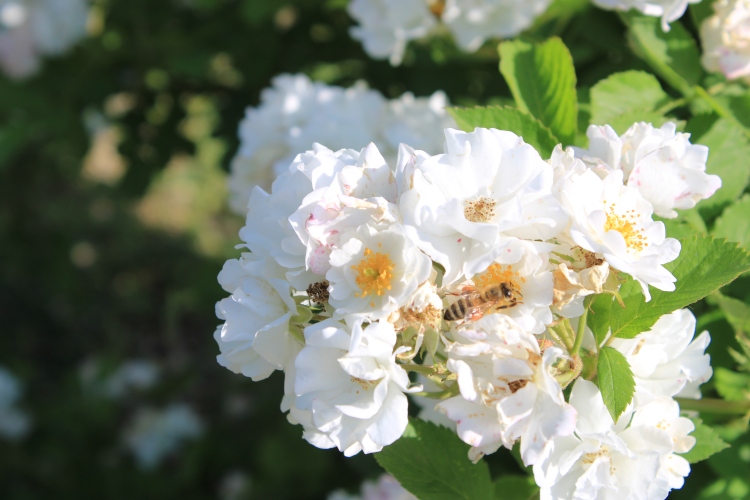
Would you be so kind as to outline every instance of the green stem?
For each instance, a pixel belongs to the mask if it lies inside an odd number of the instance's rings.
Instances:
[[[719,116],[731,121],[741,129],[750,137],[750,131],[747,130],[743,124],[739,122],[731,112],[723,106],[711,95],[703,88],[700,86],[695,86],[694,89],[695,94],[707,103]]]
[[[407,371],[411,371],[427,375],[431,375],[435,373],[435,368],[416,364],[401,364],[400,367]]]
[[[688,104],[689,100],[684,97],[679,99],[674,100],[666,104],[660,108],[656,110],[656,113],[665,114],[677,108],[682,107]]]
[[[750,401],[743,401],[739,402],[708,398],[700,399],[675,398],[682,410],[694,410],[700,412],[727,415],[743,415],[750,412]]]
[[[574,343],[572,348],[569,352],[572,356],[577,355],[580,349],[585,332],[590,300],[590,296],[584,300],[584,313],[579,317],[578,322],[576,335]]]

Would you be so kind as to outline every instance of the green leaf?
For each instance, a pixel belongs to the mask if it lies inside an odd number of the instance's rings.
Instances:
[[[703,135],[691,137],[691,143],[696,144],[702,144],[709,147],[709,154],[706,173],[718,175],[722,178],[722,187],[709,199],[701,201],[699,205],[701,209],[712,207],[721,206],[738,198],[744,190],[750,179],[750,143],[741,128],[727,119],[718,119]],[[693,121],[698,125],[699,118],[689,121],[687,129],[691,133]]]
[[[750,400],[750,375],[745,373],[740,373],[721,367],[717,367],[714,373],[713,381],[716,389],[723,398],[730,401],[746,401]]]
[[[534,498],[538,498],[539,488],[534,482],[533,477],[527,476],[503,475],[496,480],[494,484],[495,490],[495,499],[500,500],[529,500]]]
[[[468,458],[469,445],[463,443],[453,431],[422,420],[411,419],[407,430],[401,438],[375,455],[376,461],[399,481],[403,487],[422,500],[443,500],[466,499],[488,500],[494,498],[494,489],[486,462],[481,461],[473,465]]]
[[[653,75],[640,71],[628,71],[613,74],[597,83],[591,90],[591,123],[597,125],[610,124],[621,121],[617,119],[625,115],[627,125],[618,123],[618,128],[613,127],[621,135],[629,126],[638,121],[650,121],[655,118],[664,120],[662,114],[653,112],[670,100],[669,96],[663,91],[659,82]],[[650,115],[639,120],[638,115]]]
[[[727,207],[721,215],[716,221],[712,232],[715,236],[725,238],[729,241],[739,242],[746,249],[750,249],[750,195],[746,194],[738,201]]]
[[[750,483],[744,477],[734,476],[730,478],[721,478],[711,483],[699,492],[696,498],[699,500],[735,500],[746,499],[750,490]]]
[[[627,281],[619,290],[626,307],[622,309],[609,295],[600,295],[593,303],[592,316],[597,316],[595,326],[609,324],[614,336],[622,338],[633,338],[642,332],[649,330],[661,316],[690,305],[732,281],[741,274],[750,270],[750,255],[735,244],[708,236],[696,236],[681,240],[682,247],[680,255],[676,260],[665,265],[677,279],[675,292],[667,292],[651,289],[652,300],[646,303],[639,285],[635,280]]]
[[[473,131],[476,127],[491,128],[510,131],[522,137],[525,142],[533,146],[544,158],[548,158],[556,145],[561,143],[543,123],[529,114],[517,109],[503,106],[489,106],[485,107],[462,108],[458,107],[448,108],[448,111],[462,130],[469,132]]]
[[[598,384],[605,404],[615,422],[631,402],[635,391],[635,381],[629,364],[623,354],[611,347],[607,346],[601,349],[597,366]]]
[[[700,54],[695,41],[687,30],[677,21],[670,23],[670,32],[663,32],[659,18],[637,14],[632,11],[622,16],[629,28],[628,33],[628,41],[635,54],[646,62],[653,70],[673,87],[685,95],[693,95],[693,86],[698,84],[702,76]]]
[[[696,463],[706,459],[715,454],[729,447],[712,428],[702,423],[701,419],[692,419],[695,425],[695,430],[690,434],[696,439],[696,443],[691,450],[681,456],[691,463]]]
[[[577,114],[576,77],[572,58],[567,48],[561,40],[555,37],[539,44],[532,44],[518,40],[503,42],[499,45],[500,61],[500,71],[507,82],[518,107],[538,118],[566,145],[572,144],[575,139],[577,128]]]
[[[678,217],[673,219],[662,219],[655,215],[654,219],[665,223],[667,237],[678,238],[678,239],[692,237],[690,236],[707,234],[708,232],[705,222],[696,208],[680,211]]]
[[[728,322],[729,322],[736,332],[750,332],[750,306],[740,300],[720,294],[713,294],[719,306],[724,313]]]

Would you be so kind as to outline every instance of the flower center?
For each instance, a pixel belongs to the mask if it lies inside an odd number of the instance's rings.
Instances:
[[[610,460],[610,475],[614,475],[616,470],[611,461],[609,451],[607,446],[602,446],[598,451],[591,453],[584,454],[582,458],[582,462],[584,470],[588,470],[591,465],[599,458],[604,458]]]
[[[640,251],[649,246],[642,230],[637,227],[641,214],[637,214],[634,209],[621,214],[615,213],[615,203],[609,205],[607,213],[607,218],[604,225],[604,231],[618,231],[623,237],[627,247],[631,250]]]
[[[366,391],[379,384],[380,380],[366,380],[351,376],[350,378],[352,382],[358,384],[361,388],[361,389]],[[356,392],[359,393],[359,391]]]
[[[356,265],[350,267],[358,273],[355,279],[357,284],[361,288],[361,292],[354,295],[358,297],[365,297],[369,295],[375,295],[379,296],[392,288],[391,283],[393,276],[392,272],[394,268],[394,264],[386,253],[374,252],[367,247],[364,252],[364,258]]]
[[[473,278],[475,285],[479,287],[484,287],[501,283],[511,283],[514,289],[519,289],[519,283],[525,283],[525,279],[516,271],[514,271],[510,265],[504,266],[498,263],[494,263],[489,266],[485,272],[480,275]]]
[[[482,197],[478,199],[464,202],[464,215],[466,219],[472,222],[486,222],[492,219],[495,214],[496,201],[490,198]]]

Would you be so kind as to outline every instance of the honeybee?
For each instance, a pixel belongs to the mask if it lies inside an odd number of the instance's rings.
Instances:
[[[459,295],[459,299],[451,304],[445,311],[443,318],[448,321],[470,320],[475,321],[479,319],[486,313],[513,307],[520,303],[523,297],[513,284],[508,281],[478,288],[469,286],[464,288]]]

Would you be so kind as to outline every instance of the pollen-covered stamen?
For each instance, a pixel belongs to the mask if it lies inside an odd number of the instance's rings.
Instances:
[[[483,287],[503,283],[510,283],[515,291],[520,289],[520,284],[525,283],[526,280],[520,275],[518,271],[514,271],[510,265],[504,266],[498,263],[494,263],[489,266],[485,272],[473,278],[475,285],[479,287]]]
[[[350,377],[351,381],[357,384],[364,390],[369,390],[378,384],[381,380],[366,380],[355,377]]]
[[[613,203],[607,207],[607,218],[604,225],[604,231],[617,231],[622,235],[628,248],[635,251],[641,251],[648,246],[648,243],[642,229],[638,227],[641,214],[637,213],[634,209],[621,213],[616,213],[616,205]]]
[[[394,265],[388,254],[380,252],[374,252],[367,247],[364,252],[364,258],[356,265],[350,267],[358,273],[355,279],[357,284],[360,288],[361,292],[354,295],[358,297],[366,297],[369,295],[375,295],[380,296],[392,289],[392,284]]]
[[[430,12],[436,17],[440,19],[445,9],[445,0],[428,0]]]
[[[477,198],[479,199],[464,202],[464,215],[466,219],[472,222],[486,222],[492,219],[495,215],[495,209],[497,202],[491,198],[483,197]]]

